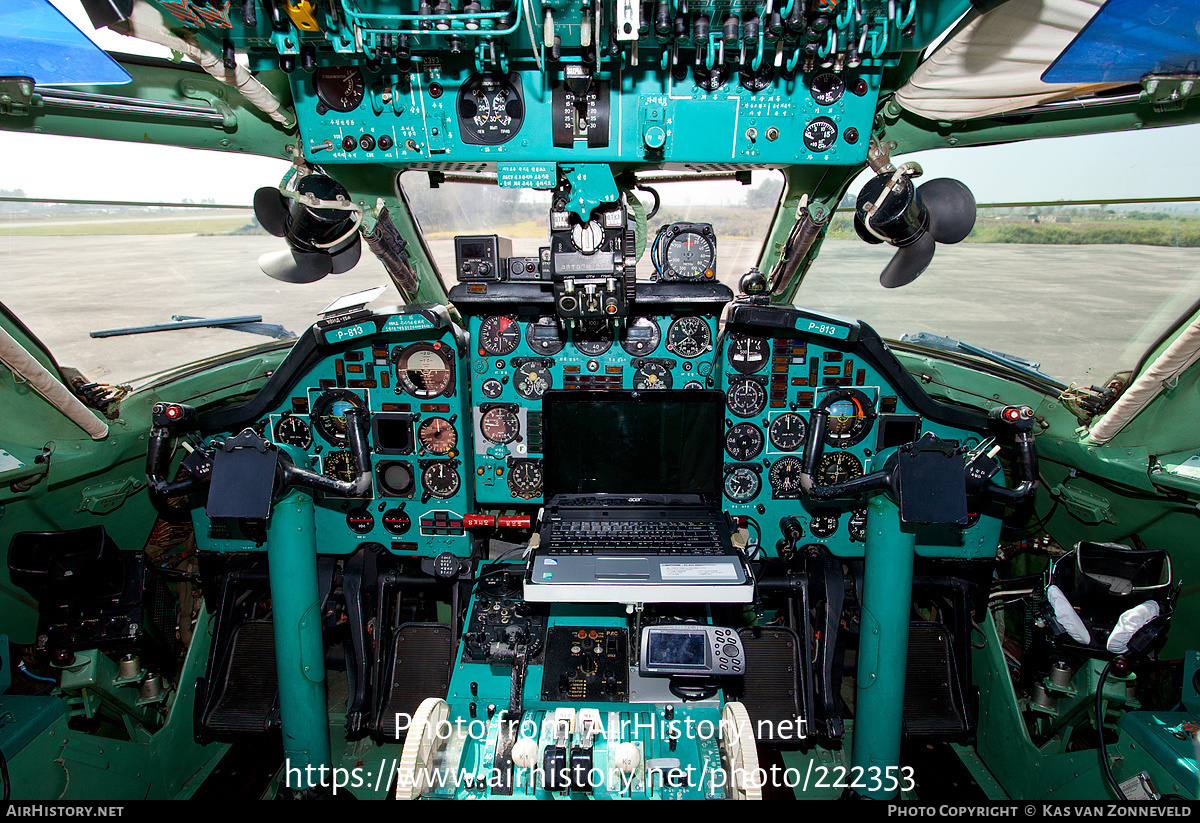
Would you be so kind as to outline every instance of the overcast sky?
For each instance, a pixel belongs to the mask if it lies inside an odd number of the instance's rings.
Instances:
[[[965,180],[981,203],[1022,200],[1114,198],[1193,195],[1200,191],[1200,164],[1194,148],[1200,141],[1200,125],[1031,142],[1001,146],[920,153],[904,158],[919,160],[928,177],[950,176]],[[23,189],[28,196],[47,197],[149,200],[211,199],[224,203],[248,203],[255,187],[277,183],[286,168],[284,161],[204,151],[204,163],[196,163],[197,152],[167,147],[0,132],[0,151],[7,161],[0,165],[0,189]],[[108,32],[93,30],[78,0],[50,0],[99,45],[112,50],[164,54],[165,50]]]

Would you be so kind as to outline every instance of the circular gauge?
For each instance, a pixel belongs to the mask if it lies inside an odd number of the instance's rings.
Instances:
[[[522,499],[531,499],[539,496],[542,492],[543,475],[541,461],[537,460],[523,460],[515,463],[508,474],[508,485],[512,495]]]
[[[745,503],[755,498],[761,489],[761,479],[758,472],[743,466],[734,469],[725,476],[724,491],[727,498],[736,503]]]
[[[813,99],[821,106],[831,106],[840,99],[846,88],[844,80],[841,75],[831,72],[821,72],[814,77],[810,83],[810,88]]]
[[[727,406],[732,413],[740,417],[746,418],[754,416],[762,412],[767,402],[767,393],[762,384],[752,379],[744,378],[733,382],[727,393]]]
[[[692,281],[711,279],[714,275],[716,259],[716,251],[712,239],[693,229],[683,229],[668,238],[662,253],[666,276],[679,280]]]
[[[704,387],[700,382],[696,381],[690,381],[684,385],[684,389],[688,390],[701,389]]]
[[[364,98],[365,86],[363,77],[358,67],[323,67],[316,70],[313,75],[314,88],[319,101],[325,108],[344,113],[356,109]]]
[[[521,341],[521,332],[517,322],[513,317],[494,315],[485,318],[480,325],[479,336],[479,355],[506,356],[515,350]]]
[[[533,361],[520,364],[514,377],[514,388],[523,399],[534,401],[539,400],[545,392],[553,387],[553,376],[549,369]]]
[[[357,478],[359,473],[356,460],[349,451],[331,451],[325,454],[323,461],[323,474],[332,479],[347,482],[352,482]]]
[[[712,339],[711,332],[707,323],[704,319],[697,317],[683,317],[674,320],[668,329],[666,346],[668,350],[680,357],[687,358],[695,358],[712,349]]]
[[[522,125],[524,110],[520,93],[503,74],[487,73],[470,77],[461,85],[456,106],[459,127],[463,143],[479,145],[498,145],[509,141],[516,135]]]
[[[737,334],[731,335],[727,357],[729,363],[736,370],[744,374],[750,374],[762,370],[767,364],[770,358],[770,347],[768,341],[763,338]]]
[[[693,62],[693,77],[696,85],[709,92],[716,91],[727,82],[730,72],[728,64],[714,65],[713,69],[709,70],[704,61]]]
[[[847,481],[863,475],[863,468],[861,462],[852,453],[841,451],[825,453],[821,458],[816,468],[818,484],[825,486]]]
[[[835,144],[838,134],[838,127],[832,119],[823,116],[813,119],[805,128],[803,134],[804,143],[810,151],[819,153],[828,151]]]
[[[481,387],[481,392],[486,398],[493,399],[499,397],[502,392],[503,387],[500,381],[493,378],[490,378],[483,383]]]
[[[404,509],[398,507],[385,511],[382,515],[381,519],[384,529],[391,534],[398,535],[406,533],[411,528],[411,520]]]
[[[461,481],[455,468],[448,461],[436,461],[428,465],[424,470],[422,476],[422,483],[427,493],[433,497],[440,499],[446,499],[454,496],[460,488]]]
[[[480,420],[480,430],[485,439],[495,444],[506,444],[516,440],[520,432],[519,420],[516,414],[508,408],[500,407],[493,407],[483,414]]]
[[[769,476],[773,498],[794,498],[799,496],[801,491],[800,478],[802,471],[802,464],[799,458],[788,456],[776,460],[770,469]]]
[[[566,339],[557,318],[552,316],[545,316],[529,323],[526,328],[526,343],[533,352],[540,355],[554,355],[561,351],[566,345]]]
[[[733,425],[728,431],[725,441],[725,451],[736,460],[744,462],[754,459],[762,451],[764,444],[764,436],[760,429],[752,423],[744,422]]]
[[[788,412],[776,417],[770,424],[768,435],[771,443],[778,450],[787,452],[796,451],[804,444],[807,428],[804,418],[797,414]]]
[[[594,357],[604,354],[612,346],[613,340],[612,333],[605,322],[598,325],[584,322],[575,335],[573,341],[577,350],[584,355]]]
[[[347,422],[344,413],[354,407],[367,413],[367,407],[363,399],[353,392],[345,389],[335,389],[324,393],[314,402],[311,418],[314,428],[323,439],[334,445],[341,445],[347,443]]]
[[[866,542],[866,533],[867,509],[858,509],[853,512],[848,523],[848,528],[850,539],[856,542]]]
[[[871,429],[876,415],[873,404],[869,398],[861,392],[853,389],[842,389],[831,393],[826,401],[829,414],[826,431],[826,442],[831,446],[842,448],[859,443],[867,436]]]
[[[312,432],[310,426],[302,419],[286,414],[276,425],[274,435],[277,442],[303,448],[307,448],[312,442]]]
[[[809,530],[813,536],[824,539],[833,536],[837,531],[839,524],[839,518],[835,515],[821,515],[810,517]]]
[[[453,392],[454,367],[449,348],[438,342],[419,342],[395,351],[392,356],[396,366],[398,384],[407,393],[418,398],[430,398]]]
[[[673,383],[672,374],[668,367],[656,362],[644,362],[633,375],[633,385],[635,389],[643,390],[654,389],[670,389]]]
[[[417,437],[423,451],[429,454],[446,455],[451,453],[457,445],[458,435],[453,425],[447,419],[439,417],[432,417],[422,422],[418,429]]]
[[[742,87],[754,94],[771,86],[774,78],[775,71],[773,62],[764,60],[757,71],[752,68],[750,64],[743,65],[739,72],[739,81]]]
[[[415,484],[412,469],[407,463],[400,461],[381,461],[376,466],[376,472],[377,484],[381,492],[391,496],[406,496],[411,495]]]
[[[374,529],[375,524],[373,515],[369,511],[364,508],[358,508],[346,514],[346,522],[351,531],[362,536],[369,533]]]
[[[625,326],[620,335],[620,343],[625,352],[633,356],[644,356],[653,352],[658,346],[661,340],[661,332],[657,323],[653,319],[646,317],[638,317]]]

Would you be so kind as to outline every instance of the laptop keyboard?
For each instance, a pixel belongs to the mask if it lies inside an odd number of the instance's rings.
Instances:
[[[553,524],[548,545],[542,548],[546,555],[584,555],[607,554],[705,556],[720,556],[726,554],[721,547],[718,531],[714,524],[693,521],[636,520],[632,521],[561,521]]]

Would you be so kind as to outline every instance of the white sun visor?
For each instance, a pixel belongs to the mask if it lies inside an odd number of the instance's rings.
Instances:
[[[1002,5],[971,20],[936,49],[934,53],[918,67],[906,85],[896,92],[896,100],[910,112],[932,120],[955,121],[1002,114],[1053,101],[1085,96],[1114,87],[1114,84],[1045,84],[1040,77],[1102,6],[1105,0],[1009,0]]]

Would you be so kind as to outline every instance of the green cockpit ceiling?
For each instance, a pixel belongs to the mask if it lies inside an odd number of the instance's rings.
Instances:
[[[1093,0],[1008,0],[981,11],[965,0],[862,0],[835,8],[824,33],[791,31],[788,16],[802,0],[767,3],[762,37],[748,27],[762,4],[732,0],[644,3],[640,31],[615,35],[604,50],[590,32],[610,25],[591,16],[600,5],[570,0],[483,3],[469,22],[401,14],[403,2],[274,3],[277,14],[244,15],[239,5],[138,2],[91,5],[96,23],[146,40],[190,55],[178,62],[113,53],[132,80],[122,85],[51,86],[40,83],[36,65],[25,73],[6,63],[6,73],[31,75],[34,82],[5,79],[0,94],[0,129],[79,136],[289,158],[297,151],[341,182],[366,209],[365,228],[372,228],[372,204],[386,203],[412,255],[419,286],[402,292],[413,299],[444,301],[446,296],[396,182],[397,170],[414,169],[441,174],[496,174],[499,166],[519,180],[550,164],[604,163],[625,187],[644,171],[729,172],[758,167],[780,167],[786,179],[783,197],[759,256],[758,269],[769,272],[787,247],[799,210],[805,207],[821,231],[800,260],[789,261],[793,276],[771,299],[789,303],[820,248],[828,217],[866,164],[868,148],[898,157],[914,151],[1173,125],[1197,120],[1199,108],[1189,103],[1190,86],[1149,74],[1140,82],[1105,82],[1103,77],[1049,85],[1039,79],[1101,5]],[[507,71],[524,94],[524,126],[510,142],[455,133],[455,112],[440,103],[469,94],[469,78]],[[553,134],[557,88],[570,85],[579,66],[588,67],[590,88],[609,90],[612,140]],[[807,84],[834,57],[860,84],[838,102],[835,145],[815,153],[798,132],[812,114]],[[797,80],[728,78],[723,89],[709,93],[687,77],[689,61],[708,78],[724,51],[758,48],[744,65]],[[358,98],[330,112],[330,89],[347,72],[354,72]],[[388,150],[340,146],[351,133],[379,134],[390,128]],[[775,113],[781,129],[747,127],[738,117]],[[728,29],[731,14],[746,18],[743,28]],[[235,56],[249,71],[224,68]],[[400,49],[395,32],[413,31]],[[16,11],[48,0],[22,0]],[[695,28],[698,17],[707,17],[706,31]]]

